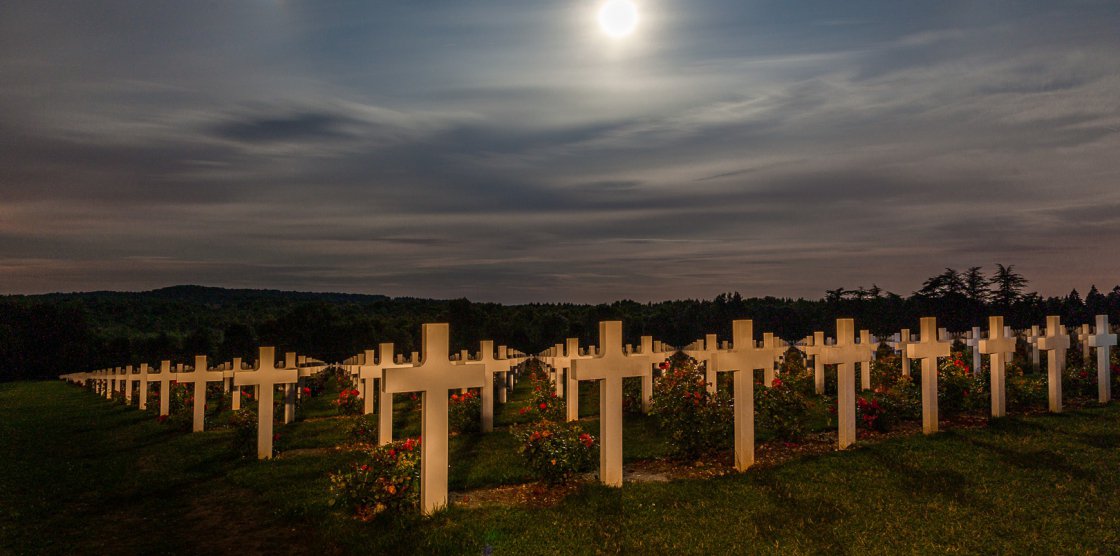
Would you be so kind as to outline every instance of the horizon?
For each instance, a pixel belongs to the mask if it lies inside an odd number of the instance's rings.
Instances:
[[[878,287],[906,296],[943,269],[1011,263],[1044,298],[1120,284],[1120,259],[1108,256],[1120,238],[1120,104],[1120,15],[1112,1],[1090,1],[1069,5],[952,1],[919,5],[875,0],[860,3],[634,0],[637,18],[606,24],[597,17],[602,2],[324,2],[163,4],[118,1],[71,5],[10,1],[0,11],[0,219],[0,294],[152,290],[168,283],[524,304],[705,299],[736,290],[747,297],[818,298],[832,288]]]

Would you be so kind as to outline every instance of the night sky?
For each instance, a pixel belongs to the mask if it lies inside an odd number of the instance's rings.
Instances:
[[[176,284],[372,293],[503,302],[649,300],[712,296],[721,292],[820,298],[825,289],[873,285],[906,295],[944,268],[1012,264],[1045,296],[1120,284],[1120,6],[1116,2],[635,0],[640,19],[632,35],[613,39],[596,22],[601,1],[202,1],[66,2],[10,0],[0,5],[0,293],[150,289]]]

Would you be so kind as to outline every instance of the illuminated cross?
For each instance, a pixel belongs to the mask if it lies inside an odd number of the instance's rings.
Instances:
[[[856,441],[855,374],[855,364],[864,360],[864,349],[855,343],[855,328],[853,319],[837,319],[837,327],[836,344],[821,349],[821,356],[825,364],[838,366],[837,393],[838,449],[845,449]]]
[[[971,332],[965,343],[970,349],[972,353],[972,374],[975,376],[979,374],[982,365],[981,358],[981,354],[978,348],[979,343],[981,340],[981,327],[972,327]]]
[[[653,369],[663,361],[661,354],[654,352],[652,336],[641,336],[639,347],[637,351],[628,355],[638,361],[642,364],[641,386],[641,411],[648,414],[652,400],[653,382]]]
[[[578,359],[572,362],[572,372],[577,380],[599,381],[600,405],[600,466],[599,473],[601,482],[608,486],[622,486],[622,448],[623,444],[622,425],[622,384],[625,377],[641,376],[643,363],[628,357],[622,352],[622,321],[600,321],[599,326],[599,337],[600,351],[597,356],[586,359]]]
[[[507,403],[507,399],[508,391],[512,385],[511,384],[512,373],[510,371],[515,362],[509,358],[507,345],[498,345],[497,359],[505,362],[505,370],[501,372],[499,378],[500,386],[497,392],[497,402],[503,404]],[[562,396],[562,393],[557,394]]]
[[[256,369],[244,371],[235,368],[234,386],[257,386],[258,416],[258,459],[268,459],[272,457],[273,445],[274,401],[275,388],[279,384],[289,385],[298,382],[298,370],[293,366],[276,368],[275,347],[260,347]]]
[[[930,317],[921,318],[921,342],[910,344],[907,348],[907,357],[922,360],[922,369],[921,384],[923,408],[923,431],[926,435],[938,432],[938,357],[948,357],[951,352],[951,342],[945,341],[938,341],[938,329],[936,325],[936,318]]]
[[[193,382],[193,407],[192,428],[193,432],[200,432],[204,430],[205,407],[206,403],[207,382],[215,382],[223,380],[221,371],[209,371],[207,365],[207,358],[204,354],[195,357],[194,366],[190,372],[179,373],[178,382]]]
[[[561,346],[556,359],[557,367],[564,369],[565,389],[568,395],[565,399],[566,421],[576,421],[579,417],[579,382],[572,371],[572,365],[575,360],[589,358],[585,355],[580,355],[579,338],[566,338],[566,346]]]
[[[139,400],[138,402],[140,410],[147,410],[147,401],[149,386],[149,365],[145,363],[140,364],[139,381]]]
[[[1031,349],[1032,364],[1035,369],[1040,369],[1040,351],[1038,343],[1041,337],[1040,329],[1038,325],[1032,325],[1029,335],[1027,337],[1028,342],[1030,343]]]
[[[717,374],[712,363],[713,355],[718,352],[718,339],[716,334],[706,334],[705,339],[699,340],[695,343],[695,349],[691,350],[690,356],[703,363],[705,367],[705,378],[708,392],[712,394],[716,393],[717,389]]]
[[[1004,318],[1000,316],[991,316],[989,320],[989,339],[979,340],[976,353],[990,355],[991,409],[993,417],[1004,417],[1006,413],[1006,366],[1011,360],[1016,349],[1016,339],[1012,336],[1008,335],[1003,324]],[[974,338],[978,335],[974,332]]]
[[[910,328],[903,328],[893,346],[895,350],[900,352],[901,363],[902,367],[902,375],[908,377],[911,373],[911,362],[907,354],[907,346],[911,344],[913,340],[911,336]]]
[[[241,409],[241,401],[242,391],[240,387],[235,385],[235,379],[236,373],[242,370],[242,358],[236,356],[229,364],[227,369],[223,369],[223,382],[227,381],[231,388],[231,409],[237,411]]]
[[[116,392],[118,388],[118,382],[117,377],[119,369],[115,367],[107,370],[108,382],[108,387],[106,390],[105,395],[106,399],[111,399],[114,392]]]
[[[171,365],[169,360],[161,360],[159,379],[159,399],[160,403],[159,416],[167,416],[169,413],[169,407],[171,383],[174,380],[171,371]]]
[[[814,384],[816,394],[823,395],[825,387],[824,359],[821,357],[822,350],[825,345],[824,331],[815,331],[811,337],[806,337],[805,355],[813,357],[814,373]]]
[[[859,342],[858,346],[863,351],[863,360],[860,361],[861,371],[861,390],[871,390],[871,364],[873,360],[875,351],[875,344],[872,342],[869,330],[860,330]]]
[[[755,434],[754,409],[754,370],[773,368],[773,356],[768,350],[755,347],[752,320],[734,320],[733,324],[732,345],[730,350],[716,353],[713,364],[718,371],[733,373],[734,449],[736,470],[744,471],[754,464]]]
[[[1088,367],[1091,356],[1091,347],[1089,344],[1088,339],[1091,335],[1090,324],[1083,324],[1079,329],[1077,336],[1079,342],[1082,348],[1082,362],[1085,367]]]
[[[769,332],[764,332],[762,343],[760,350],[764,353],[769,355],[771,364],[763,368],[764,379],[764,385],[768,387],[772,386],[775,376],[775,363],[778,361],[783,350],[777,345],[774,335]]]
[[[493,341],[485,340],[480,342],[480,354],[478,362],[482,364],[483,374],[483,385],[481,391],[481,401],[482,405],[481,416],[481,424],[482,432],[487,433],[493,431],[494,411],[494,388],[495,376],[509,370],[509,362],[505,360],[500,360],[495,357]]]
[[[1089,336],[1087,340],[1088,345],[1097,349],[1097,360],[1098,380],[1099,402],[1103,404],[1109,402],[1111,398],[1111,377],[1109,372],[1110,354],[1110,348],[1117,345],[1117,334],[1111,334],[1107,315],[1097,315],[1095,333]]]
[[[1038,345],[1040,350],[1047,351],[1048,367],[1048,382],[1049,408],[1051,412],[1058,413],[1062,412],[1062,375],[1065,368],[1066,354],[1070,346],[1070,339],[1060,321],[1060,316],[1047,316],[1046,335],[1039,338]]]
[[[452,363],[449,358],[449,325],[445,323],[422,325],[422,347],[423,357],[417,366],[409,368],[388,368],[383,371],[382,389],[390,393],[420,392],[421,396],[422,412],[421,477],[421,507],[424,514],[429,515],[447,505],[448,443],[448,391],[454,389],[481,387],[484,366],[480,363]]]

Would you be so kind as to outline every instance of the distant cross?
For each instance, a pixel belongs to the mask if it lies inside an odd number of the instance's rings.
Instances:
[[[1111,333],[1107,315],[1097,315],[1095,333],[1087,337],[1087,344],[1097,349],[1097,361],[1099,402],[1103,404],[1109,402],[1111,398],[1110,348],[1117,345],[1117,335]]]
[[[109,388],[106,392],[106,399],[111,399],[113,395],[118,389],[118,378],[119,368],[114,367],[109,371]]]
[[[448,390],[482,386],[483,365],[479,363],[452,364],[449,357],[449,325],[445,323],[422,325],[422,347],[423,357],[417,366],[406,368],[386,368],[383,372],[382,389],[390,393],[420,392],[422,411],[421,476],[421,507],[424,514],[429,515],[447,505],[448,449]]]
[[[773,334],[769,332],[764,332],[763,337],[762,344],[760,349],[770,357],[770,365],[763,367],[763,379],[765,387],[772,387],[775,376],[775,365],[779,360],[784,350],[779,346]]]
[[[497,391],[497,402],[501,404],[507,403],[508,390],[512,387],[511,381],[512,375],[510,371],[515,362],[509,358],[507,345],[499,345],[497,349],[497,359],[505,362],[505,371],[501,372],[499,378],[500,386]],[[558,392],[559,397],[563,394]]]
[[[875,348],[875,344],[872,342],[869,330],[860,330],[860,337],[859,346],[863,353],[863,360],[860,361],[861,375],[861,390],[871,390],[871,364],[874,358]]]
[[[487,433],[493,431],[495,397],[494,392],[495,378],[509,369],[509,361],[495,358],[493,341],[485,340],[480,342],[480,354],[479,361],[482,365],[483,373],[483,385],[481,391],[481,402],[482,406],[481,417],[481,424],[482,432]]]
[[[240,387],[235,385],[235,379],[236,373],[242,370],[242,358],[236,357],[229,363],[229,368],[223,371],[223,381],[227,380],[231,387],[231,409],[237,411],[241,409],[241,402],[242,392]]]
[[[1040,369],[1040,356],[1039,341],[1041,337],[1040,327],[1037,325],[1032,325],[1030,332],[1027,338],[1031,348],[1031,355],[1033,367],[1036,369]]]
[[[936,340],[939,338],[936,318],[930,317],[921,318],[921,341],[907,346],[907,357],[922,360],[922,368],[921,384],[923,408],[923,433],[932,434],[938,431],[938,358],[950,356],[951,350],[951,342]]]
[[[1070,338],[1061,324],[1059,316],[1047,316],[1046,335],[1038,339],[1038,346],[1040,350],[1047,351],[1048,369],[1048,379],[1049,411],[1056,413],[1061,413],[1063,409],[1062,390],[1062,375],[1065,368],[1066,354],[1070,346]]]
[[[754,375],[755,369],[766,369],[773,366],[772,354],[765,349],[755,348],[752,320],[734,320],[733,324],[732,345],[730,350],[717,353],[712,363],[718,371],[733,372],[734,450],[736,470],[745,471],[755,462]]]
[[[577,380],[599,381],[600,403],[600,481],[609,486],[622,486],[622,420],[623,378],[641,376],[643,366],[641,362],[627,357],[622,351],[622,321],[600,321],[599,328],[600,353],[594,358],[573,360],[573,374]]]
[[[161,360],[159,379],[159,399],[160,405],[159,416],[165,416],[169,415],[169,404],[171,393],[171,382],[174,380],[171,372],[171,365],[169,360]]]
[[[578,338],[567,338],[564,346],[558,346],[559,352],[556,358],[558,367],[564,370],[565,389],[567,394],[565,401],[565,412],[567,421],[576,421],[579,417],[579,382],[572,371],[573,361],[580,359],[585,359],[591,356],[580,354],[579,342]]]
[[[299,375],[298,360],[298,355],[294,352],[286,352],[284,369],[296,370],[297,380],[291,383],[287,383],[283,385],[284,399],[284,409],[283,420],[286,425],[295,421],[295,409],[296,395]]]
[[[133,395],[133,390],[132,386],[133,380],[133,365],[128,365],[123,368],[123,380],[125,400],[127,405],[131,406]]]
[[[716,372],[712,363],[713,355],[718,352],[718,340],[716,334],[706,334],[705,339],[696,341],[696,349],[692,350],[691,356],[704,364],[705,368],[705,377],[708,392],[714,394],[717,390],[717,381]]]
[[[825,337],[823,331],[815,331],[811,337],[807,337],[805,350],[806,356],[813,356],[814,376],[814,382],[815,392],[819,395],[823,395],[825,388],[824,360],[821,354],[825,344]]]
[[[1004,318],[1000,316],[991,316],[989,320],[989,339],[979,340],[977,347],[977,353],[985,354],[990,356],[991,406],[992,417],[1006,417],[1006,365],[1011,361],[1016,349],[1016,339],[1008,334],[1003,324]]]
[[[234,380],[235,386],[258,386],[257,400],[258,404],[258,459],[268,459],[272,457],[273,445],[274,398],[276,386],[282,384],[286,385],[295,384],[298,380],[298,370],[293,367],[276,368],[275,347],[260,347],[256,370],[244,370],[236,369]]]
[[[207,386],[207,382],[214,382],[223,380],[221,371],[209,371],[207,365],[207,358],[204,354],[195,357],[194,366],[190,372],[179,373],[178,382],[193,382],[193,415],[192,420],[193,432],[200,432],[204,430],[204,424]]]
[[[652,400],[653,382],[653,368],[660,364],[663,360],[660,356],[661,354],[654,352],[652,336],[641,336],[638,351],[628,355],[643,364],[641,379],[641,411],[648,414]]]
[[[975,376],[979,375],[982,364],[980,351],[978,349],[979,343],[981,340],[981,327],[972,327],[971,332],[965,343],[969,347],[972,354],[972,374]]]
[[[147,401],[149,386],[149,365],[145,363],[140,364],[139,383],[139,410],[147,410]]]
[[[900,353],[902,368],[902,375],[908,377],[911,373],[911,362],[907,354],[907,346],[913,342],[909,328],[903,328],[900,333],[897,341],[894,342],[893,348]]]
[[[1088,340],[1091,335],[1090,324],[1083,324],[1079,329],[1077,337],[1082,349],[1082,362],[1085,367],[1088,367],[1091,356],[1091,347],[1089,344]]]
[[[837,327],[836,344],[820,350],[824,364],[834,364],[838,366],[837,398],[838,444],[839,449],[845,449],[856,441],[855,374],[855,364],[864,360],[866,351],[855,343],[855,328],[853,319],[837,319]]]

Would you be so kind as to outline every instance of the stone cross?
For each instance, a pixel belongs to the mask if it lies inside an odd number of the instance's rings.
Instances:
[[[770,356],[770,365],[763,367],[763,373],[764,377],[763,379],[765,387],[772,387],[775,376],[775,363],[779,361],[781,356],[784,351],[778,344],[773,334],[769,332],[764,332],[761,349]],[[752,338],[752,346],[753,344],[753,336]]]
[[[115,367],[109,370],[109,383],[110,387],[106,392],[106,399],[111,399],[114,393],[119,390],[119,383],[118,376],[120,373],[119,368]]]
[[[1091,355],[1091,347],[1088,342],[1088,339],[1091,334],[1090,324],[1082,324],[1078,331],[1077,337],[1082,349],[1082,361],[1084,366],[1088,368]]]
[[[1046,335],[1038,339],[1038,346],[1040,350],[1047,351],[1048,367],[1048,379],[1049,411],[1056,413],[1062,413],[1062,375],[1065,368],[1066,354],[1070,346],[1070,339],[1060,321],[1060,316],[1047,316]]]
[[[160,405],[159,416],[165,416],[169,415],[170,385],[173,379],[171,371],[171,365],[169,360],[161,360],[159,379],[158,381],[160,385],[159,392],[159,399]]]
[[[231,409],[237,411],[241,409],[241,403],[242,391],[240,387],[234,386],[234,378],[237,372],[242,370],[242,358],[236,357],[231,361],[227,370],[223,371],[223,378],[228,380],[228,382],[231,386]]]
[[[485,433],[493,431],[495,397],[494,390],[495,376],[509,370],[509,362],[495,357],[493,341],[485,340],[480,342],[480,354],[479,361],[482,365],[483,371],[483,383],[481,395],[481,430]]]
[[[935,317],[926,317],[921,319],[921,342],[908,345],[907,356],[912,359],[920,359],[922,363],[921,385],[923,408],[923,431],[926,435],[938,432],[938,357],[949,357],[951,350],[951,341],[938,341],[938,330]]]
[[[500,386],[497,391],[497,402],[503,404],[507,403],[507,393],[512,386],[511,382],[512,378],[512,374],[510,371],[515,362],[509,358],[507,345],[498,345],[496,358],[501,361],[505,361],[505,370],[501,372],[499,378]],[[558,395],[562,395],[560,392]]]
[[[754,370],[773,368],[772,354],[765,349],[755,348],[752,320],[734,320],[733,324],[732,349],[716,353],[713,363],[718,371],[733,372],[734,448],[736,470],[744,471],[754,464],[755,457],[754,384]]]
[[[567,393],[565,400],[566,421],[576,421],[579,417],[579,382],[572,371],[573,361],[581,359],[588,359],[589,355],[581,355],[578,343],[578,338],[567,338],[565,346],[560,351],[557,357],[557,364],[565,370],[565,389]]]
[[[234,382],[236,386],[258,386],[258,459],[268,459],[272,457],[273,445],[274,400],[275,388],[279,384],[288,385],[295,384],[298,380],[298,371],[293,365],[282,368],[276,368],[275,347],[260,347],[256,369],[249,371],[235,370]]]
[[[1097,362],[1099,403],[1108,403],[1111,398],[1110,348],[1117,345],[1117,334],[1111,334],[1107,315],[1097,315],[1095,333],[1088,336],[1086,344],[1097,349]]]
[[[894,349],[900,352],[902,375],[909,377],[911,373],[911,362],[907,354],[907,346],[911,344],[913,340],[911,336],[910,328],[903,328],[900,333],[896,342],[894,342]]]
[[[411,367],[411,363],[399,363],[394,360],[394,343],[379,343],[378,351],[379,358],[375,359],[374,350],[365,350],[364,355],[364,362],[357,366],[357,375],[363,386],[363,414],[372,414],[374,408],[373,400],[375,395],[378,401],[378,445],[384,445],[392,442],[393,426],[393,394],[382,388],[375,388],[375,380],[384,385],[384,370],[390,368],[404,368]]]
[[[190,372],[181,372],[178,376],[178,382],[193,382],[193,415],[192,420],[193,432],[200,432],[204,430],[205,407],[206,403],[207,382],[223,380],[221,371],[208,371],[206,355],[195,356],[194,366]]]
[[[1039,325],[1032,325],[1030,332],[1027,337],[1027,341],[1029,342],[1031,349],[1031,355],[1033,367],[1036,369],[1040,369],[1040,351],[1038,343],[1041,336]]]
[[[989,320],[989,339],[979,340],[977,347],[977,353],[985,354],[990,356],[991,407],[992,417],[1006,417],[1006,366],[1013,356],[1016,348],[1016,339],[1006,333],[1003,323],[1004,318],[1000,316],[991,316]]]
[[[826,346],[822,351],[821,356],[825,364],[838,366],[837,398],[838,444],[839,449],[845,449],[856,441],[855,374],[855,364],[864,360],[865,350],[855,343],[855,328],[853,319],[837,319],[836,345]]]
[[[861,390],[871,390],[871,365],[874,358],[875,349],[876,345],[872,342],[869,330],[863,329],[860,333],[858,345],[863,352],[864,359],[860,361],[861,373]]]
[[[422,411],[421,477],[421,507],[424,514],[429,515],[447,505],[448,449],[448,391],[454,389],[482,387],[484,365],[480,363],[466,363],[452,364],[449,358],[449,325],[445,323],[422,325],[422,350],[423,356],[418,365],[410,368],[388,368],[383,371],[382,389],[390,393],[420,392]]]
[[[139,410],[147,410],[147,400],[149,385],[148,386],[149,369],[149,365],[145,363],[140,364],[139,383]]]
[[[124,395],[125,395],[126,404],[131,406],[133,395],[133,365],[128,365],[124,367],[123,374]]]
[[[813,356],[814,374],[814,381],[815,391],[817,395],[823,395],[825,388],[824,360],[821,355],[823,347],[825,346],[825,339],[823,331],[815,331],[811,337],[807,339],[807,345],[805,350],[806,356]]]
[[[628,355],[643,364],[643,371],[641,377],[641,412],[648,413],[652,401],[653,383],[653,369],[663,360],[660,356],[661,354],[654,352],[652,336],[641,336],[638,351]]]
[[[718,352],[718,340],[716,334],[706,334],[705,339],[696,341],[696,348],[689,355],[695,358],[698,362],[702,362],[705,367],[705,377],[708,392],[712,394],[716,393],[717,389],[717,374],[712,363],[713,355]]]
[[[622,416],[623,378],[641,376],[643,364],[639,361],[629,358],[622,353],[622,321],[603,321],[599,323],[600,353],[594,358],[573,360],[573,374],[577,380],[591,380],[599,382],[600,402],[600,466],[599,473],[601,482],[608,486],[622,486]],[[715,346],[714,339],[711,345]]]
[[[982,364],[980,351],[978,349],[979,342],[981,341],[981,327],[972,327],[971,332],[965,343],[970,349],[972,353],[972,374],[975,376],[979,375]]]

